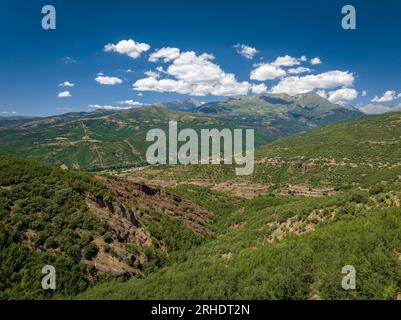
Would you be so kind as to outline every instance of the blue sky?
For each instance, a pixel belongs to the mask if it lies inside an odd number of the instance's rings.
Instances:
[[[279,92],[294,94],[306,91],[315,91],[335,102],[353,104],[398,105],[401,101],[401,44],[399,40],[401,27],[401,2],[396,0],[378,1],[261,1],[217,0],[123,1],[42,1],[2,0],[0,4],[0,115],[49,115],[75,111],[88,111],[100,106],[129,107],[124,101],[147,104],[190,97],[207,102],[234,95]],[[57,30],[43,30],[41,26],[41,7],[46,4],[54,4],[57,14]],[[343,30],[341,26],[341,7],[347,4],[354,4],[357,14],[357,30]],[[59,86],[67,80],[73,87]],[[250,47],[233,47],[237,44],[243,44]],[[162,47],[170,50],[159,51]]]

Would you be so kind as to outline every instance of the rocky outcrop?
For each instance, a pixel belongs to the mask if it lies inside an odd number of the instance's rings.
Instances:
[[[301,162],[296,161],[292,161],[291,163],[290,161],[289,167],[289,171],[295,171],[301,168],[302,168],[303,163]]]
[[[300,161],[291,161],[288,168],[289,171],[293,172],[297,170],[302,170],[303,173],[311,171],[316,168],[316,164],[312,162],[308,163],[304,163]]]
[[[85,200],[89,210],[107,224],[107,237],[100,236],[95,240],[100,253],[92,260],[83,262],[94,266],[99,273],[115,276],[126,274],[132,274],[141,275],[141,268],[148,260],[145,249],[150,247],[168,254],[169,248],[160,235],[154,236],[148,227],[150,225],[159,224],[160,214],[169,219],[177,220],[194,233],[201,236],[211,235],[213,233],[208,228],[208,220],[212,213],[202,208],[198,205],[180,196],[171,193],[161,188],[149,186],[143,183],[122,178],[99,176],[95,177],[114,194],[113,201],[106,201],[89,193],[85,193]],[[136,248],[133,253],[128,247]]]

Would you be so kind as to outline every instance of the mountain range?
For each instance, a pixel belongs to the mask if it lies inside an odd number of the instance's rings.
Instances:
[[[145,139],[147,131],[153,128],[167,129],[169,120],[176,120],[180,128],[192,128],[198,130],[202,128],[255,128],[255,145],[259,146],[280,138],[303,132],[335,122],[359,117],[363,114],[354,108],[333,104],[316,94],[310,93],[292,97],[287,95],[258,96],[233,98],[219,102],[202,104],[193,99],[167,103],[163,105],[148,106],[123,110],[97,110],[89,113],[81,112],[41,118],[26,118],[7,121],[0,125],[0,149],[2,153],[33,157],[52,164],[60,165],[75,169],[98,171],[103,170],[121,169],[146,165],[145,153],[148,144]]]

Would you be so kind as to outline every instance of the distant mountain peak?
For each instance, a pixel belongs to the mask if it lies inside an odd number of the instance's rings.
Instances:
[[[161,105],[163,105],[171,109],[179,111],[192,111],[203,104],[203,103],[193,98],[187,98],[189,99],[184,99],[180,100],[180,99],[175,100],[162,103]]]
[[[277,94],[268,94],[267,97],[278,98],[286,100],[290,100],[291,98],[291,96],[286,93],[279,93]]]

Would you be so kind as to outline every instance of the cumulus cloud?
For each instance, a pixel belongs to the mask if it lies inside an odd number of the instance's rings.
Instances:
[[[288,55],[284,55],[286,56],[280,56],[275,59],[272,63],[273,66],[278,66],[289,67],[301,64],[300,59],[295,58]]]
[[[112,85],[119,84],[123,82],[121,78],[110,76],[104,76],[100,75],[95,78],[95,80],[99,83],[105,85]]]
[[[244,44],[237,44],[233,47],[236,48],[237,53],[244,57],[248,59],[252,59],[254,56],[254,55],[258,53],[258,50],[255,48],[248,46]]]
[[[141,79],[137,80],[133,85],[134,90],[141,91],[145,91],[168,92],[175,92],[183,94],[190,94],[190,86],[183,81],[179,81],[172,79],[157,79],[153,77],[148,77]]]
[[[157,70],[167,77],[165,78],[160,78],[160,73],[152,73],[147,72],[147,77],[136,81],[133,85],[133,90],[142,91],[173,92],[198,96],[203,96],[209,94],[219,96],[224,96],[243,95],[248,93],[252,86],[249,82],[239,82],[232,73],[225,73],[218,65],[213,62],[214,58],[213,55],[206,53],[199,55],[192,51],[187,51],[179,54],[165,70],[158,68]]]
[[[361,95],[364,97],[367,96],[367,91],[365,90],[363,90]]]
[[[149,61],[154,62],[158,62],[156,61],[163,60],[164,62],[168,62],[178,58],[180,54],[180,50],[178,48],[168,47],[164,47],[160,49],[159,49],[152,53],[149,57]]]
[[[277,57],[273,62],[269,63],[254,64],[255,69],[251,71],[250,77],[251,79],[260,81],[273,80],[284,76],[288,74],[299,74],[313,71],[309,68],[298,66],[300,67],[295,67],[299,65],[307,60],[306,56],[301,56],[300,58],[296,58],[288,55]],[[293,67],[293,68],[289,68],[287,71],[282,68]]]
[[[342,105],[357,98],[358,96],[358,91],[352,88],[341,88],[341,89],[330,91],[328,96],[328,100],[333,103],[340,104]]]
[[[253,85],[251,89],[252,93],[257,94],[263,94],[267,92],[267,87],[266,85],[262,83],[263,84]]]
[[[159,72],[151,71],[153,70],[150,70],[146,71],[143,73],[149,77],[155,78],[159,78],[160,77],[160,73]]]
[[[210,54],[206,53],[199,55],[192,51],[187,52],[183,52],[167,69],[167,73],[175,77],[180,80],[183,80],[187,82],[193,82],[198,83],[214,81],[218,81],[224,73],[220,67],[216,64],[212,62],[214,56]]]
[[[63,91],[59,93],[58,93],[57,97],[62,98],[71,97],[71,95],[69,91]]]
[[[392,90],[388,90],[380,97],[376,96],[370,101],[375,102],[389,102],[394,100],[401,96],[399,94],[398,97],[396,92]]]
[[[310,68],[304,67],[298,67],[296,68],[290,68],[286,71],[290,74],[295,74],[308,73],[312,71]]]
[[[263,64],[258,64],[255,69],[251,71],[250,75],[250,79],[255,80],[261,81],[272,80],[286,75],[286,71],[281,68],[281,67],[277,66],[267,63],[261,63]]]
[[[125,104],[131,106],[141,106],[144,104],[142,103],[131,99],[129,100],[125,100],[116,102],[119,104]]]
[[[60,87],[74,87],[74,83],[72,83],[68,81],[64,81],[64,82],[59,84]]]
[[[90,104],[92,105],[88,105],[89,108],[96,109],[113,110],[120,110],[129,109],[132,107],[124,107],[108,105]]]
[[[150,45],[149,45],[145,43],[140,43],[130,39],[126,40],[122,40],[120,41],[116,44],[112,44],[110,43],[104,46],[104,51],[107,52],[116,52],[120,54],[128,55],[130,57],[134,59],[139,58],[142,53],[147,51],[150,49]]]
[[[346,88],[352,86],[354,81],[354,77],[353,74],[347,71],[340,71],[336,70],[334,71],[330,71],[323,73],[314,75],[296,76],[292,76],[281,79],[278,84],[273,87],[271,91],[273,93],[286,93],[290,95],[294,95],[314,91],[318,89],[322,90],[333,89],[340,87]]]
[[[311,64],[313,65],[317,65],[322,63],[321,59],[318,57],[314,57],[316,58],[312,58],[310,61]]]

